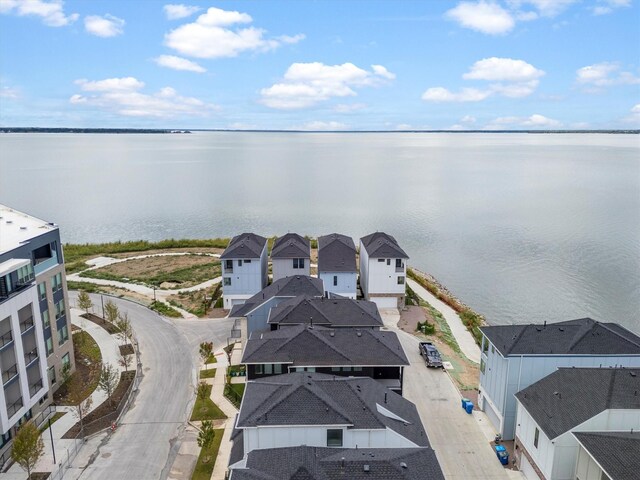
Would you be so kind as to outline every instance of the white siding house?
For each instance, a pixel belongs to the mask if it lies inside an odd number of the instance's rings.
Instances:
[[[291,276],[296,276],[300,275],[309,276],[310,268],[310,242],[306,238],[294,233],[287,233],[274,241],[271,253],[273,279],[274,281]]]
[[[601,323],[588,318],[557,323],[541,325],[517,325],[481,327],[483,338],[478,406],[487,414],[495,429],[506,440],[514,439],[515,430],[516,404],[514,395],[526,387],[554,372],[560,367],[613,367],[617,366],[640,367],[640,338],[617,324]]]
[[[324,283],[326,292],[334,293],[347,298],[355,299],[357,290],[357,280],[356,249],[353,240],[349,237],[335,233],[318,237],[318,277],[322,279]]]
[[[382,232],[376,232],[360,239],[360,283],[365,299],[375,302],[379,308],[403,308],[406,289],[406,261],[409,257],[400,247],[394,237]]]
[[[579,432],[573,433],[579,444],[578,457],[575,476],[576,480],[636,480],[640,473],[640,431],[624,431],[622,432]]]
[[[268,265],[266,238],[250,233],[244,233],[233,238],[221,256],[223,284],[223,303],[225,309],[230,310],[235,305],[242,304],[247,299],[251,297],[266,287],[268,279],[267,273]]]

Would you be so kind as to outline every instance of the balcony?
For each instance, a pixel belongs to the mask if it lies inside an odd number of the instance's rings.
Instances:
[[[41,379],[29,385],[29,390],[31,398],[32,397],[39,391],[43,388],[43,384],[42,379]]]
[[[36,275],[39,275],[45,271],[59,264],[58,263],[57,254],[53,251],[51,257],[42,259],[38,258],[35,260],[36,264],[34,267],[34,271]]]
[[[7,345],[11,344],[13,341],[13,336],[11,331],[9,331],[0,336],[0,349],[4,348]]]
[[[2,374],[3,385],[5,385],[10,381],[19,375],[18,374],[17,364],[14,364],[14,365],[3,371]]]
[[[29,330],[34,327],[33,315],[29,317],[20,322],[20,327],[22,335],[23,334]]]
[[[22,398],[20,398],[8,406],[7,407],[7,414],[8,418],[10,418],[23,407],[23,403]]]
[[[34,348],[34,349],[24,354],[25,362],[27,366],[37,359],[38,359],[38,355],[37,348]]]

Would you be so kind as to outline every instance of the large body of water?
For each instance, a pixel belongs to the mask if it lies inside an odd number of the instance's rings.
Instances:
[[[59,224],[64,242],[94,242],[131,239],[198,238],[229,236],[248,230],[267,236],[292,231],[315,236],[336,231],[358,237],[380,229],[394,235],[411,257],[410,264],[434,275],[460,298],[496,324],[558,321],[586,316],[620,323],[640,333],[640,137],[636,135],[554,134],[454,134],[356,133],[334,134],[201,132],[188,135],[32,134],[0,134],[0,202]]]

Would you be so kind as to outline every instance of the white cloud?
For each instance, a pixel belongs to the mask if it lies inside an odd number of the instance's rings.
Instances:
[[[104,38],[116,36],[123,33],[123,28],[125,24],[124,20],[109,14],[103,16],[93,15],[85,17],[84,22],[85,28],[88,33]]]
[[[631,0],[599,0],[600,4],[592,7],[591,8],[592,13],[597,16],[612,13],[616,9],[624,7],[631,7]]]
[[[515,116],[499,117],[495,119],[485,126],[484,129],[489,130],[495,130],[508,129],[520,127],[524,127],[530,129],[552,129],[561,127],[562,123],[557,120],[549,118],[539,114],[534,114],[528,117],[517,117]]]
[[[238,26],[252,23],[253,19],[249,14],[233,11],[227,11],[212,7],[205,13],[200,15],[195,22],[182,25],[171,31],[165,35],[165,45],[185,55],[200,58],[211,58],[234,57],[245,51],[258,51],[262,52],[275,49],[284,44],[296,43],[303,39],[305,35],[285,36],[266,39],[264,30],[252,26],[244,27]]]
[[[483,1],[477,2],[462,2],[452,9],[445,13],[446,17],[457,22],[460,26],[481,32],[486,34],[495,35],[505,34],[512,30],[515,24],[515,21],[509,12],[496,3]]]
[[[163,9],[166,15],[167,19],[172,20],[184,18],[192,15],[197,12],[201,10],[201,8],[196,6],[190,6],[182,4],[167,4],[169,5],[164,5]]]
[[[323,121],[312,121],[304,124],[300,126],[292,128],[295,130],[316,131],[335,131],[344,130],[348,128],[346,124],[334,121],[325,122]]]
[[[1,86],[0,89],[0,98],[2,98],[14,100],[18,98],[19,98],[19,93],[18,89],[6,86]]]
[[[623,122],[633,127],[640,127],[640,104],[637,104],[632,107],[630,111],[630,115],[622,119]]]
[[[460,123],[467,124],[473,124],[476,122],[476,118],[470,115],[466,115],[460,119]]]
[[[468,79],[494,81],[503,81],[516,82],[533,80],[543,76],[545,72],[536,68],[525,61],[508,58],[502,58],[493,57],[480,60],[474,63],[468,72],[463,75],[463,79]]]
[[[206,72],[206,69],[196,63],[186,59],[179,57],[171,55],[161,55],[153,60],[154,62],[160,66],[176,70],[196,72],[197,73],[202,73]]]
[[[576,79],[577,83],[586,87],[585,91],[592,93],[600,91],[600,88],[615,85],[626,85],[640,84],[640,78],[632,73],[624,71],[619,72],[620,68],[619,64],[612,62],[604,62],[587,66],[581,68],[576,71]]]
[[[463,88],[460,92],[456,93],[452,92],[445,88],[441,87],[433,87],[428,89],[423,93],[422,98],[423,100],[433,102],[476,102],[481,101],[490,96],[492,92],[488,90],[481,90],[474,88]]]
[[[41,18],[44,24],[54,27],[59,27],[68,25],[76,21],[80,17],[77,13],[66,15],[63,10],[64,2],[60,0],[53,0],[49,1],[43,0],[0,0],[0,14],[14,14],[20,16],[36,16]]]
[[[561,13],[571,5],[577,2],[579,0],[508,0],[509,5],[515,8],[520,8],[524,5],[530,5],[535,8],[540,16],[547,17],[554,17]]]
[[[533,94],[539,83],[539,79],[545,72],[522,60],[507,58],[490,57],[474,62],[467,73],[463,74],[462,78],[466,80],[478,80],[494,82],[481,89],[475,88],[463,88],[460,92],[455,93],[443,87],[433,87],[426,90],[422,96],[423,100],[435,102],[475,102],[483,100],[494,94],[512,98],[524,97]]]
[[[113,78],[96,81],[89,81],[85,79],[80,79],[75,82],[85,92],[92,92],[88,95],[76,94],[69,98],[70,103],[77,105],[93,106],[112,111],[125,116],[165,118],[180,116],[205,116],[218,107],[208,104],[196,98],[180,96],[172,87],[165,87],[152,94],[142,93],[145,83],[132,77],[124,77],[122,78]]]
[[[351,63],[345,63],[341,65],[328,65],[318,62],[311,63],[294,63],[287,70],[282,81],[260,91],[261,95],[261,103],[271,108],[284,109],[293,109],[309,107],[332,98],[339,98],[357,95],[355,88],[369,86],[378,86],[386,84],[394,75],[385,68],[379,65],[372,67],[373,71],[367,71],[358,67]]]
[[[367,105],[363,103],[353,103],[349,104],[338,104],[334,106],[333,111],[340,113],[349,113],[361,110],[367,108]]]

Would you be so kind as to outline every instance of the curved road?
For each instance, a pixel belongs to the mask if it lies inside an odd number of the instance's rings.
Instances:
[[[180,442],[194,402],[198,345],[203,340],[212,340],[217,348],[225,343],[233,321],[225,319],[180,321],[175,323],[140,305],[124,300],[112,298],[120,310],[128,313],[140,346],[143,375],[138,391],[132,405],[114,434],[110,436],[103,434],[89,440],[73,463],[76,478],[109,480],[124,478],[145,480],[166,479],[180,447]],[[96,311],[100,308],[100,295],[91,295]],[[70,301],[75,301],[77,292],[69,292]]]

